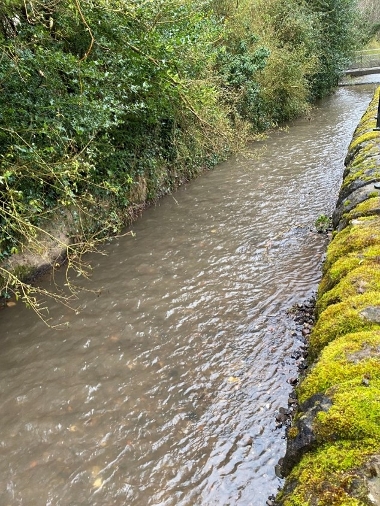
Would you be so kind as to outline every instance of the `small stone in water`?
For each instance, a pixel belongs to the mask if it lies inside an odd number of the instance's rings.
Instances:
[[[237,383],[241,381],[240,379],[236,377],[230,376],[227,381],[230,383]]]
[[[93,466],[91,470],[91,473],[93,477],[94,477],[98,476],[99,472],[100,474],[101,468],[100,466]]]
[[[276,464],[275,469],[275,475],[280,478],[283,478],[282,472],[282,468],[280,464]]]
[[[101,478],[97,478],[93,483],[93,487],[96,488],[100,488],[103,484],[103,482]]]
[[[241,441],[241,445],[244,446],[252,446],[253,442],[253,438],[249,435],[244,435]]]

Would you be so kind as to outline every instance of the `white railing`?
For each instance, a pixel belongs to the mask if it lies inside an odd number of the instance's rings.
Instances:
[[[351,64],[349,68],[352,69],[369,68],[376,67],[380,67],[380,49],[370,49],[368,50],[364,50],[355,52],[354,60]]]

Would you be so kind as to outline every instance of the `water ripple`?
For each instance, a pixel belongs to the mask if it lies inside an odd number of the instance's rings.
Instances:
[[[0,422],[0,504],[53,504],[57,506],[176,506],[215,505],[262,506],[282,481],[274,475],[274,465],[286,449],[282,431],[275,428],[274,415],[280,406],[286,404],[290,387],[285,380],[297,372],[290,355],[296,344],[286,312],[291,305],[308,297],[317,286],[326,241],[313,228],[317,215],[331,213],[340,184],[345,153],[353,131],[372,94],[372,89],[342,89],[313,112],[312,120],[301,119],[291,124],[288,132],[274,132],[267,140],[252,146],[252,158],[231,160],[181,189],[173,200],[170,196],[147,211],[134,227],[136,237],[113,240],[105,250],[106,256],[89,256],[95,267],[92,280],[82,284],[98,293],[84,292],[78,302],[83,311],[76,315],[52,303],[48,308],[55,321],[69,321],[61,330],[48,329],[31,313],[17,306],[2,314],[2,353],[0,357],[0,384],[2,415]]]

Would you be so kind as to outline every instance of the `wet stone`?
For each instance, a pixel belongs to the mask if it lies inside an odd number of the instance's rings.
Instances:
[[[308,365],[306,361],[302,358],[298,363],[297,365],[299,370],[302,371],[308,368]]]
[[[313,429],[313,423],[317,414],[321,411],[328,411],[332,404],[331,399],[324,395],[317,394],[311,397],[304,403],[300,407],[300,415],[296,423],[297,433],[296,437],[287,440],[287,450],[284,458],[279,460],[279,465],[281,465],[281,472],[284,477],[288,475],[293,467],[300,461],[301,457],[315,446],[316,442],[316,436]]]
[[[198,414],[194,411],[191,411],[186,414],[186,419],[190,420],[191,421],[197,421],[199,417],[198,418]]]
[[[284,477],[282,473],[282,465],[279,463],[275,465],[275,474],[278,478],[282,478]]]
[[[247,434],[243,436],[240,442],[240,445],[243,446],[252,446],[253,444],[253,438],[249,435]]]
[[[379,173],[380,159],[373,160],[373,165],[364,170],[363,171],[360,177],[356,177],[350,184],[341,188],[337,204],[339,206],[349,197],[360,189],[370,184],[378,181],[379,177]]]
[[[333,214],[333,224],[335,229],[341,230],[348,225],[348,220],[343,216],[353,209],[359,204],[364,201],[368,199],[370,194],[373,193],[376,188],[374,183],[370,183],[357,189],[344,199],[340,203],[335,210]],[[374,214],[380,214],[380,209],[374,210]]]
[[[360,311],[360,315],[364,318],[375,323],[380,323],[380,307],[378,306],[370,306]]]

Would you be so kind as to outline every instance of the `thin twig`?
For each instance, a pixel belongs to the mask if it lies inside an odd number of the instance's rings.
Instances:
[[[95,39],[92,32],[90,27],[87,22],[85,17],[84,16],[80,5],[79,0],[75,0],[76,5],[81,18],[83,23],[86,27],[90,35],[91,39],[90,44],[87,50],[84,55],[79,61],[83,61],[86,60],[92,50],[93,45],[95,41]]]

